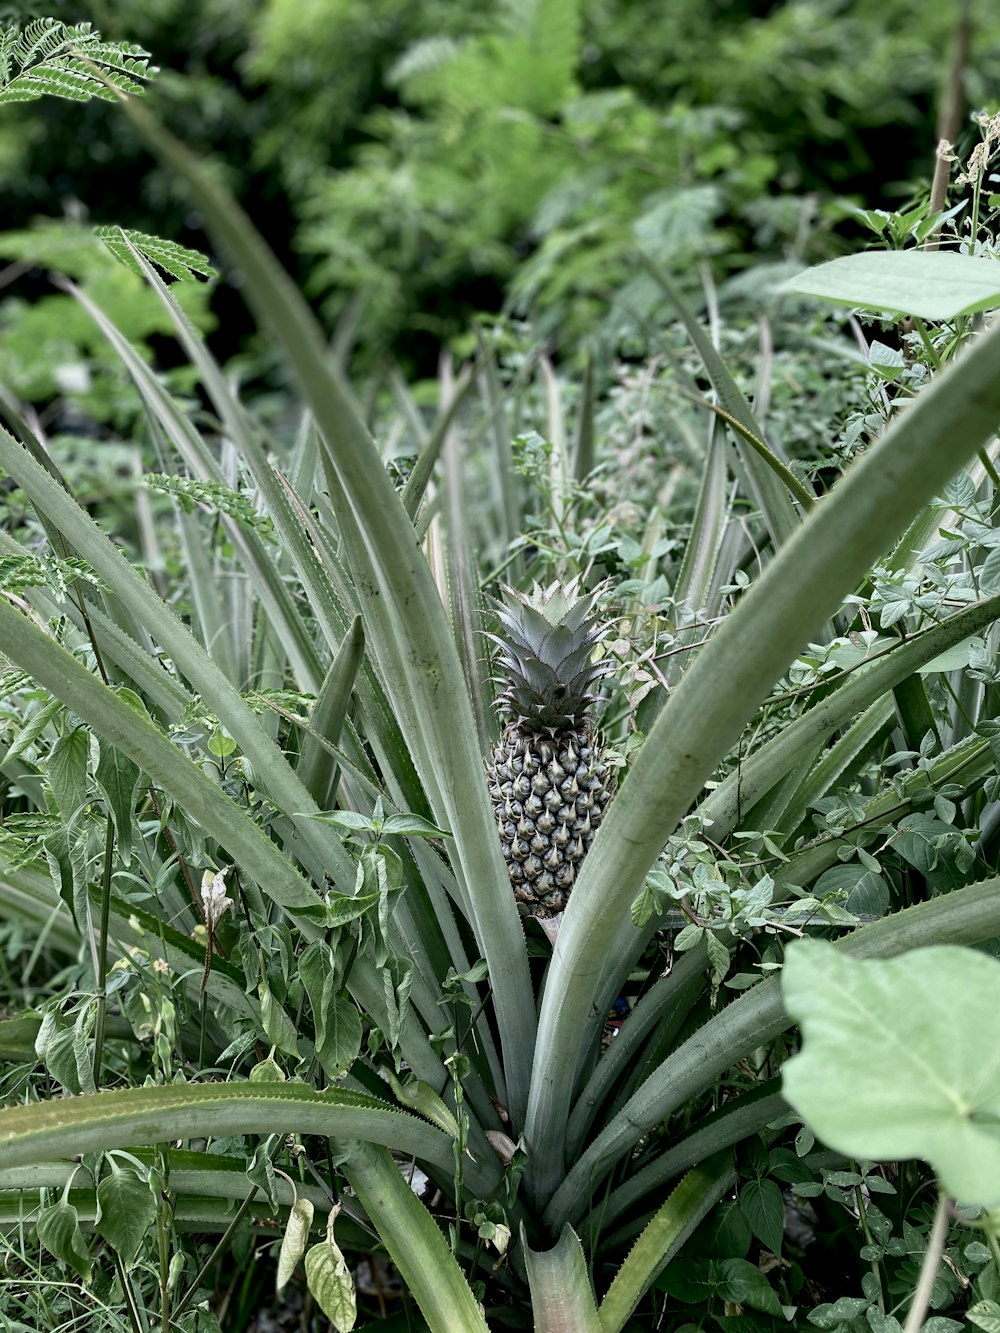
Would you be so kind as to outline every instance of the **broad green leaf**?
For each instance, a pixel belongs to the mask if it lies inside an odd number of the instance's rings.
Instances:
[[[764,1274],[757,1266],[745,1260],[735,1258],[719,1261],[719,1277],[716,1294],[726,1302],[743,1305],[772,1315],[778,1318],[782,1318],[782,1309],[777,1295]]]
[[[429,837],[449,837],[450,833],[437,827],[429,821],[413,814],[402,814],[387,817],[381,831],[383,836],[398,835]]]
[[[48,779],[61,815],[67,821],[73,818],[87,798],[87,770],[89,751],[90,733],[86,728],[78,727],[57,740],[51,751],[48,763]]]
[[[784,1095],[822,1140],[847,1155],[877,1161],[922,1157],[932,1164],[945,1189],[960,1201],[995,1206],[1000,1202],[1000,1048],[993,1039],[1000,1002],[1000,963],[973,950],[944,945],[920,949],[888,961],[856,961],[822,940],[801,940],[790,946],[781,981],[787,1011],[802,1025],[803,1049],[784,1067]]]
[[[0,1020],[0,1062],[33,1062],[36,1054],[36,1044],[41,1024],[41,1014],[34,1010],[26,1010],[15,1017]]]
[[[310,1291],[338,1333],[347,1333],[354,1328],[357,1315],[356,1299],[353,1280],[343,1255],[334,1239],[334,1223],[339,1210],[339,1204],[329,1214],[325,1241],[312,1247],[305,1255],[305,1270]]]
[[[967,1312],[967,1318],[970,1323],[988,1333],[1000,1333],[1000,1304],[991,1300],[984,1300],[973,1305]]]
[[[274,1059],[273,1052],[268,1057],[256,1064],[250,1069],[248,1077],[250,1082],[258,1082],[269,1083],[285,1081],[286,1076]]]
[[[388,958],[382,970],[383,987],[387,1021],[386,1035],[390,1046],[394,1050],[398,1045],[409,1001],[409,995],[413,979],[414,970],[412,961],[397,955]]]
[[[152,1225],[156,1215],[156,1204],[149,1186],[127,1167],[121,1167],[110,1157],[111,1173],[102,1179],[97,1188],[97,1200],[101,1211],[95,1229],[119,1254],[126,1265],[132,1264],[148,1228]]]
[[[68,1264],[85,1282],[90,1283],[92,1272],[92,1261],[90,1252],[79,1225],[77,1209],[65,1201],[60,1201],[40,1211],[36,1225],[38,1239],[55,1257]]]
[[[841,1297],[836,1302],[819,1305],[807,1314],[808,1321],[815,1326],[824,1329],[833,1329],[863,1314],[870,1302],[862,1298],[850,1297]]]
[[[689,1304],[699,1304],[714,1298],[729,1303],[747,1306],[781,1318],[782,1310],[777,1295],[762,1272],[753,1264],[740,1258],[722,1259],[680,1260],[669,1267],[657,1284],[677,1299]]]
[[[297,1039],[294,1025],[262,976],[258,989],[261,1006],[261,1021],[268,1038],[277,1049],[294,1058],[298,1058],[299,1053]]]
[[[316,1056],[327,1077],[334,1081],[345,1076],[359,1054],[363,1033],[361,1016],[354,1002],[350,998],[330,994],[322,1014],[322,1036],[317,1032]]]
[[[845,906],[848,911],[859,914],[869,914],[874,917],[881,916],[889,907],[889,889],[883,877],[857,863],[853,862],[832,867],[818,878],[812,890],[813,896],[819,898],[834,892],[847,892]]]
[[[325,930],[335,930],[353,920],[364,915],[380,901],[378,893],[349,895],[331,891],[327,896],[325,901],[318,901],[300,909],[300,916]]]
[[[263,1195],[267,1199],[269,1207],[274,1211],[278,1209],[277,1188],[277,1178],[271,1155],[266,1144],[258,1144],[246,1171],[247,1178]]]
[[[872,252],[846,256],[812,267],[785,284],[785,290],[816,296],[852,306],[917,316],[929,320],[942,321],[1000,305],[1000,272],[995,260],[951,253],[912,250]]]
[[[347,810],[304,814],[302,817],[311,818],[319,822],[354,831],[372,832],[373,828],[372,818],[358,812]]]
[[[784,1229],[784,1205],[780,1188],[772,1179],[753,1179],[745,1182],[740,1189],[739,1199],[742,1212],[753,1234],[774,1254],[780,1255]]]
[[[126,865],[131,864],[132,834],[132,814],[135,797],[142,775],[137,765],[114,746],[102,741],[100,745],[100,755],[95,776],[98,783],[106,795],[114,822],[117,839],[117,849]]]
[[[314,1215],[314,1206],[310,1200],[300,1198],[296,1200],[290,1211],[282,1239],[277,1268],[276,1289],[279,1294],[290,1279],[295,1268],[304,1254]]]

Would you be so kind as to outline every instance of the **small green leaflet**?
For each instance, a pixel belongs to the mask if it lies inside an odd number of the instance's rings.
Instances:
[[[222,483],[187,477],[158,474],[153,473],[143,476],[143,483],[150,489],[168,494],[175,498],[184,512],[193,512],[197,505],[208,511],[221,513],[249,529],[266,536],[272,532],[272,523],[268,516],[259,512],[249,498]]]
[[[201,252],[180,245],[174,242],[144,233],[115,226],[103,226],[95,229],[95,234],[117,260],[140,276],[145,276],[137,256],[141,255],[146,261],[157,266],[179,280],[187,280],[197,276],[208,278],[218,276],[218,272]]]
[[[4,27],[0,34],[0,103],[34,100],[46,94],[82,102],[94,97],[112,101],[118,100],[115,89],[134,95],[145,91],[139,80],[149,78],[159,72],[148,64],[148,52],[133,44],[105,42],[88,22],[70,26],[45,16],[28,23],[22,30],[18,24]],[[103,67],[96,72],[92,66]]]

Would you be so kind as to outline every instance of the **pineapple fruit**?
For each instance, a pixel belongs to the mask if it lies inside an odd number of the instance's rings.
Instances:
[[[490,791],[509,876],[522,913],[545,919],[558,916],[564,909],[581,864],[614,790],[612,771],[595,744],[590,716],[595,684],[607,673],[608,663],[591,659],[607,628],[593,612],[606,584],[582,595],[575,580],[567,586],[534,587],[529,595],[505,588],[506,602],[495,609],[503,634],[488,635],[498,647],[497,665],[501,672],[498,706],[504,725],[503,735],[487,761]]]

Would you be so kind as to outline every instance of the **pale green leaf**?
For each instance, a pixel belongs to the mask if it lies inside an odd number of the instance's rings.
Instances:
[[[525,1262],[531,1294],[536,1329],[552,1330],[556,1333],[600,1333],[604,1326],[596,1306],[582,1246],[576,1233],[566,1224],[556,1245],[547,1251],[533,1251],[522,1238]]]
[[[991,1300],[984,1300],[973,1305],[967,1312],[967,1319],[972,1324],[988,1333],[1000,1333],[1000,1304]]]
[[[61,815],[66,820],[72,820],[86,799],[87,791],[87,768],[89,752],[89,730],[78,727],[57,740],[51,751],[48,764],[48,779]]]
[[[459,1137],[459,1125],[454,1115],[438,1094],[425,1082],[412,1076],[402,1082],[390,1070],[386,1070],[385,1075],[399,1101],[405,1106],[424,1116],[454,1138]]]
[[[943,321],[1000,305],[1000,266],[994,260],[953,253],[910,250],[873,252],[844,256],[810,268],[784,285],[786,290],[872,310],[889,311]]]
[[[330,1319],[338,1333],[347,1333],[354,1328],[357,1316],[356,1299],[353,1281],[343,1255],[334,1239],[334,1223],[340,1206],[331,1211],[328,1221],[325,1241],[312,1247],[305,1255],[305,1267],[309,1289],[325,1314]]]
[[[919,949],[892,960],[855,961],[825,941],[803,940],[790,946],[781,982],[788,1013],[803,1027],[803,1051],[784,1066],[784,1095],[823,1140],[846,1155],[877,1161],[922,1157],[931,1163],[946,1190],[960,1201],[994,1206],[1000,1202],[1000,1048],[992,1038],[1000,1002],[1000,963],[975,951],[946,945]]]
[[[323,1027],[322,1038],[317,1034],[316,1056],[328,1079],[336,1080],[344,1076],[359,1055],[363,1033],[361,1016],[353,1001],[345,996],[330,995],[323,1010]]]
[[[751,1179],[741,1186],[739,1197],[741,1210],[752,1232],[772,1253],[780,1255],[784,1228],[784,1206],[780,1187],[771,1179]]]
[[[291,1208],[282,1239],[277,1266],[276,1290],[280,1293],[291,1277],[294,1270],[304,1253],[315,1210],[312,1202],[306,1199],[297,1199]]]
[[[170,240],[115,226],[97,227],[95,233],[104,243],[115,258],[142,277],[143,271],[136,258],[136,251],[177,279],[182,280],[198,275],[204,277],[217,276],[217,271],[201,252],[182,246]]]

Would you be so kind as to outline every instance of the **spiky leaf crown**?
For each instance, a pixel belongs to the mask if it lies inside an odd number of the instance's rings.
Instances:
[[[497,680],[503,687],[496,702],[503,716],[523,731],[556,734],[584,727],[588,711],[597,698],[591,687],[610,670],[607,661],[592,661],[594,649],[609,627],[595,616],[594,606],[607,587],[606,581],[588,593],[580,594],[577,579],[566,585],[555,583],[544,589],[537,584],[526,594],[505,586],[505,602],[496,606],[495,615],[505,634],[488,636],[499,648],[497,664],[503,674]]]

